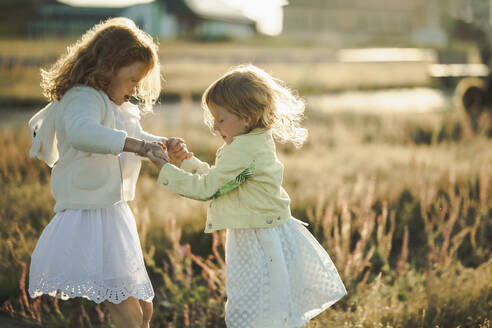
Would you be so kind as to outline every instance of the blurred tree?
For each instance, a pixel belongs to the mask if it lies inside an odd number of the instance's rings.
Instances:
[[[18,37],[27,35],[28,22],[38,9],[41,4],[55,2],[55,0],[1,0],[0,5],[0,21],[2,22],[0,25],[0,36],[5,37]]]

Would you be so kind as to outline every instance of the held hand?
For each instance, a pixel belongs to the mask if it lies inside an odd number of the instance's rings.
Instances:
[[[162,150],[166,150],[166,146],[163,144],[162,143],[148,142],[143,141],[142,146],[141,144],[140,148],[137,153],[138,155],[143,157],[147,157],[147,153],[150,151],[154,152],[155,151]]]
[[[168,162],[169,162],[169,158],[167,154],[160,144],[156,143],[151,144],[158,147],[152,147],[146,154],[150,161],[156,166],[158,170],[161,170],[162,166]]]
[[[179,167],[184,159],[188,159],[192,157],[193,153],[188,151],[183,139],[179,138],[168,138],[166,145],[167,147],[169,156],[171,161],[170,162],[175,165]]]
[[[153,155],[166,161],[169,162],[169,158],[167,150],[165,145],[159,142],[153,142],[151,147],[151,151]]]

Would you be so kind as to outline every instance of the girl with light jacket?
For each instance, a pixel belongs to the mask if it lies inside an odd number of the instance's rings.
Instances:
[[[289,196],[282,187],[283,165],[277,158],[274,140],[293,143],[300,147],[307,137],[307,130],[299,126],[304,112],[304,104],[281,82],[255,66],[249,65],[234,68],[207,88],[201,100],[208,126],[223,138],[224,144],[217,152],[215,165],[211,167],[195,157],[184,160],[179,168],[163,159],[159,151],[146,153],[160,171],[157,183],[163,188],[195,200],[210,201],[205,228],[206,233],[226,228],[226,285],[227,297],[225,322],[228,328],[289,327],[300,327],[344,296],[346,291],[334,265],[326,252],[300,221],[291,217]]]

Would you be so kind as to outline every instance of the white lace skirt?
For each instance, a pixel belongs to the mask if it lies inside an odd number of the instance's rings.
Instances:
[[[285,328],[302,327],[306,322],[326,309],[346,294],[345,288],[330,257],[308,230],[297,219],[292,219],[284,224],[273,228],[261,229],[228,229],[226,243],[226,287],[228,299],[226,305],[226,325],[230,328]]]
[[[69,298],[84,297],[98,303],[105,301],[117,304],[130,297],[150,302],[153,298],[154,292],[145,267],[135,221],[133,214],[127,203],[121,202],[108,208],[89,210],[66,210],[56,214],[50,223],[46,226],[39,239],[32,255],[29,282],[29,293],[32,298],[44,294],[48,294],[65,300]]]

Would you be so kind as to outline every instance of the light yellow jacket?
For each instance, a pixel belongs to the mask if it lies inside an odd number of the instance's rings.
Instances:
[[[204,201],[211,200],[207,214],[205,232],[210,232],[226,228],[268,228],[282,224],[291,218],[290,205],[290,198],[282,186],[283,172],[283,166],[276,156],[275,145],[271,131],[267,129],[255,129],[249,133],[235,137],[231,145],[224,144],[217,152],[215,165],[211,167],[207,164],[195,158],[183,161],[181,169],[169,163],[165,164],[161,170],[157,182],[159,186],[188,198]]]

